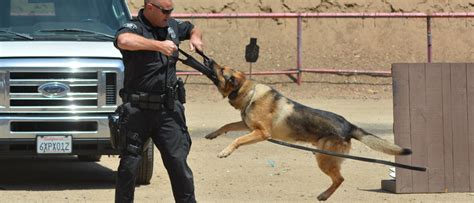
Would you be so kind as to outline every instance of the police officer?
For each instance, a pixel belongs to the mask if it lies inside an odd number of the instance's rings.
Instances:
[[[144,8],[140,10],[137,19],[124,25],[117,31],[115,45],[122,52],[125,71],[124,89],[120,92],[123,102],[123,113],[120,119],[120,136],[125,136],[125,141],[119,149],[121,153],[121,158],[117,176],[115,202],[133,202],[137,169],[145,146],[150,137],[155,145],[160,151],[164,165],[170,178],[174,197],[176,202],[195,202],[193,175],[187,163],[187,158],[191,145],[191,140],[187,129],[182,101],[178,100],[178,92],[184,92],[184,87],[177,85],[176,68],[177,48],[181,40],[190,40],[191,50],[197,49],[202,50],[202,36],[200,30],[190,23],[177,20],[170,17],[173,7],[173,0],[144,0]]]

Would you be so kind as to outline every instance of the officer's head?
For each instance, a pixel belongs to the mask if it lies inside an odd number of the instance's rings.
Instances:
[[[169,24],[167,22],[174,8],[173,5],[174,7],[172,0],[145,0],[144,3],[144,14],[147,19],[154,26],[161,27],[165,27]]]

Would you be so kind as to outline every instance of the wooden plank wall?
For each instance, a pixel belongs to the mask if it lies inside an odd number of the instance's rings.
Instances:
[[[394,127],[395,143],[401,146],[410,148],[414,153],[410,156],[397,156],[395,162],[427,167],[428,171],[422,172],[400,169],[396,169],[396,193],[459,192],[474,192],[474,64],[457,63],[453,64],[441,63],[418,63],[414,64],[392,64],[394,115]]]

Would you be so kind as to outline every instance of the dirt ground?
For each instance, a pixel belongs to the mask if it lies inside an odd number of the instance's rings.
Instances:
[[[318,194],[329,186],[331,180],[317,168],[314,156],[310,153],[265,142],[239,148],[230,157],[223,159],[217,158],[216,154],[241,133],[231,133],[211,141],[203,138],[206,134],[226,123],[239,120],[239,113],[228,105],[227,101],[222,99],[213,86],[202,82],[202,77],[195,76],[188,79],[187,88],[189,96],[186,106],[187,120],[193,143],[189,158],[189,163],[194,172],[196,193],[199,202],[315,202]],[[119,161],[118,157],[102,157],[101,161],[96,163],[80,162],[71,157],[10,159],[4,158],[0,160],[0,202],[113,202],[115,174]],[[392,129],[393,119],[390,79],[366,77],[366,82],[358,82],[359,77],[334,76],[329,82],[312,75],[313,83],[304,83],[301,87],[289,82],[268,83],[289,97],[309,106],[335,112],[361,127],[386,139],[393,141]],[[474,193],[422,194],[411,194],[399,195],[381,191],[381,180],[389,179],[389,170],[387,166],[350,160],[345,160],[342,171],[346,180],[328,202],[432,202],[438,201],[451,202],[468,202],[474,200]],[[156,149],[154,174],[150,185],[136,187],[136,202],[173,202],[169,180],[160,158]],[[393,157],[372,151],[357,141],[353,141],[351,154],[393,161]]]

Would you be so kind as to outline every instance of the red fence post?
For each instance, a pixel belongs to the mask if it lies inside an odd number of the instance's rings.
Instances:
[[[297,23],[297,68],[297,84],[300,85],[302,81],[301,62],[302,58],[301,54],[302,56],[302,17],[298,12]]]
[[[427,18],[427,55],[428,53],[427,57],[428,63],[431,63],[432,61],[432,40],[431,23],[431,18],[429,15]]]
[[[353,69],[345,70],[339,69],[301,68],[302,64],[302,18],[427,18],[427,59],[428,63],[432,63],[432,43],[431,22],[432,18],[474,18],[474,12],[466,12],[464,13],[433,13],[429,14],[423,13],[174,13],[172,16],[176,18],[186,18],[195,19],[199,18],[204,19],[240,18],[297,18],[297,65],[296,70],[292,69],[287,71],[252,71],[252,75],[266,75],[289,74],[297,74],[297,82],[299,85],[302,81],[302,76],[303,72],[324,73],[351,74],[364,74],[378,76],[391,77],[391,71],[385,71],[361,70]],[[177,74],[184,74],[191,73],[195,75],[201,75],[200,73],[186,72],[181,72]],[[132,13],[133,17],[137,15],[137,13]]]

